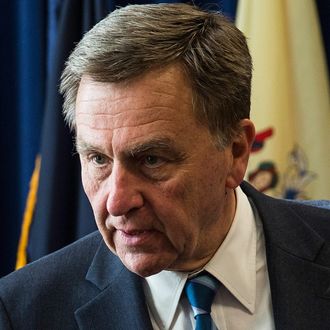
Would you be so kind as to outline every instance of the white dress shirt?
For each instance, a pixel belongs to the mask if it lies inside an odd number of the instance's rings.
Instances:
[[[252,207],[246,196],[239,187],[235,191],[237,200],[236,213],[231,227],[225,239],[211,260],[203,268],[210,273],[222,283],[213,301],[211,316],[218,329],[225,330],[268,330],[275,329],[271,301],[271,297],[265,251],[264,235],[261,222],[256,211]],[[192,310],[185,296],[182,292],[189,273],[169,271],[163,271],[155,275],[146,278],[144,282],[144,290],[152,324],[155,330],[165,329],[182,330],[194,329],[195,323]]]

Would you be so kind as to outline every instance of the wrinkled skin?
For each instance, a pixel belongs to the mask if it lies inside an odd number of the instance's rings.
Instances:
[[[180,68],[174,65],[164,69],[150,72],[137,80],[125,84],[99,83],[84,75],[80,84],[76,104],[77,149],[81,158],[83,186],[92,206],[97,225],[107,246],[118,255],[127,268],[141,276],[149,276],[165,269],[170,270],[191,271],[201,268],[213,255],[224,239],[231,225],[235,211],[235,195],[233,190],[242,180],[246,168],[250,146],[254,135],[253,125],[247,118],[241,121],[242,132],[226,147],[221,149],[216,146],[213,138],[206,127],[197,121],[192,111],[192,90]]]

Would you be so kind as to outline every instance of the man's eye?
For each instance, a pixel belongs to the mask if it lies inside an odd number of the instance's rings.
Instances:
[[[106,164],[107,160],[108,159],[104,156],[100,154],[95,154],[90,157],[90,158],[93,163],[98,166],[102,166],[102,165]]]
[[[165,163],[164,159],[160,158],[160,157],[152,155],[149,155],[145,157],[143,161],[144,165],[149,168],[156,168],[160,166]]]

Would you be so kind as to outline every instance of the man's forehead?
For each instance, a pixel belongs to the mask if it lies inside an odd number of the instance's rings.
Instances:
[[[109,82],[99,81],[88,74],[84,74],[81,79],[79,84],[77,98],[83,99],[81,95],[80,96],[82,89],[86,95],[86,90],[93,93],[94,98],[101,97],[106,89],[107,93],[114,96],[115,101],[117,96],[119,99],[126,96],[125,92],[133,89],[138,92],[141,91],[145,91],[144,87],[147,88],[149,93],[163,93],[167,91],[170,94],[176,94],[175,92],[179,92],[182,94],[185,92],[191,94],[191,84],[190,80],[180,64],[174,63],[164,67],[154,68],[136,76],[123,81]],[[193,100],[189,97],[189,103]]]
[[[193,104],[192,99],[192,92],[190,86],[185,84],[180,79],[180,74],[173,68],[166,70],[151,72],[144,77],[129,84],[122,84],[97,82],[88,76],[83,76],[79,89],[76,102],[76,124],[78,129],[80,125],[86,125],[92,128],[107,129],[113,129],[124,126],[145,125],[154,121],[165,120],[182,121],[194,116],[192,109]]]

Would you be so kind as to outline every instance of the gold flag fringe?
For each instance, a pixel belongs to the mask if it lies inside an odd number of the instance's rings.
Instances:
[[[27,264],[27,248],[29,236],[30,228],[32,221],[36,203],[37,199],[37,195],[39,180],[41,161],[41,157],[37,156],[35,163],[35,167],[31,178],[28,196],[27,198],[25,210],[23,218],[23,221],[21,229],[21,233],[18,247],[16,265],[16,269],[19,269]]]

